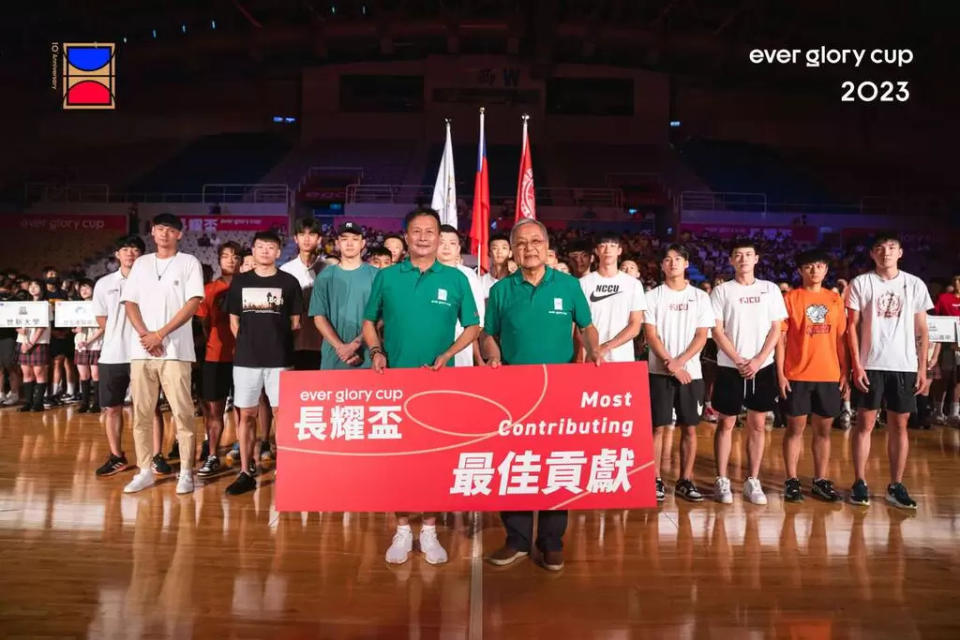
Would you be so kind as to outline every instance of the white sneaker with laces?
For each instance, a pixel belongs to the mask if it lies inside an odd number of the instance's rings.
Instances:
[[[3,406],[11,406],[19,404],[20,399],[19,394],[15,394],[12,390],[6,396],[3,401]]]
[[[425,527],[421,530],[419,537],[420,547],[425,556],[426,561],[431,564],[442,564],[448,562],[448,557],[445,550],[439,542],[436,531],[434,527],[429,528]]]
[[[761,484],[757,478],[752,477],[748,477],[744,483],[743,490],[744,497],[750,502],[756,505],[767,505],[767,499],[763,491]]]
[[[413,542],[413,536],[411,531],[408,527],[404,529],[398,529],[386,554],[385,558],[387,563],[394,564],[402,564],[407,561],[412,550]]]
[[[931,420],[933,424],[942,425],[948,423],[948,416],[944,415],[942,412],[938,411],[932,416]]]
[[[155,482],[155,477],[153,471],[148,468],[137,473],[129,483],[123,489],[124,493],[135,493],[154,486]]]
[[[729,479],[725,477],[717,477],[715,482],[714,491],[715,499],[722,504],[733,504],[733,498]]]
[[[194,480],[192,471],[190,472],[181,472],[178,477],[176,492],[178,494],[188,494],[194,492]]]

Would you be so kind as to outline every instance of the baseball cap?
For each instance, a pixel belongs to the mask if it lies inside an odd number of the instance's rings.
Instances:
[[[337,232],[338,235],[342,235],[346,233],[350,233],[363,236],[363,232],[361,226],[351,221],[346,221],[338,227]]]
[[[161,213],[154,217],[152,222],[154,226],[165,226],[173,228],[179,231],[183,229],[183,224],[179,217],[170,213]]]

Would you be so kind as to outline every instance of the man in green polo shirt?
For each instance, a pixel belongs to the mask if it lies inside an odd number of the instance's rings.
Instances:
[[[431,209],[417,209],[406,215],[404,225],[408,256],[406,260],[377,272],[364,313],[363,337],[370,353],[373,369],[383,375],[386,368],[413,368],[426,366],[435,370],[452,365],[454,355],[470,345],[479,335],[479,318],[468,280],[458,269],[444,265],[436,260],[440,241],[440,221],[437,212]],[[396,565],[407,561],[412,548],[413,537],[407,513],[397,513],[397,531],[386,554],[386,562]],[[438,564],[447,562],[447,554],[437,539],[435,514],[424,514],[419,541],[427,563]],[[382,345],[375,325],[382,319],[384,340]],[[464,331],[457,339],[455,333],[458,320]]]
[[[568,363],[574,360],[573,326],[579,327],[587,351],[586,360],[599,366],[603,360],[600,350],[597,330],[593,325],[589,307],[578,279],[545,266],[548,244],[547,231],[543,224],[533,219],[523,219],[516,224],[511,233],[511,248],[520,268],[492,286],[487,304],[481,347],[489,366],[532,364],[555,364]],[[533,512],[501,512],[507,535],[505,545],[487,559],[497,566],[508,565],[530,553],[533,534]],[[567,523],[567,511],[540,511],[536,544],[542,554],[542,564],[547,569],[557,571],[563,568],[562,539]]]

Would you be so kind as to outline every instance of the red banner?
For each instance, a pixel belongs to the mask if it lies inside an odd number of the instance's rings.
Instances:
[[[394,369],[381,374],[370,371],[284,372],[281,377],[281,407],[277,428],[278,462],[276,504],[279,511],[469,511],[642,508],[655,506],[652,437],[646,362],[623,363],[508,366],[498,368]]]
[[[80,215],[28,214],[15,216],[0,216],[0,228],[50,232],[99,231],[115,232],[120,235],[128,231],[126,215]]]
[[[706,235],[714,237],[727,238],[750,237],[757,235],[772,238],[779,234],[792,239],[798,242],[813,243],[817,242],[819,238],[819,229],[815,226],[808,225],[788,226],[765,226],[749,224],[705,224],[680,222],[679,229],[681,233],[688,232],[698,235]]]
[[[288,221],[286,216],[225,216],[212,214],[200,216],[180,216],[186,231],[201,233],[214,233],[218,231],[249,231],[253,232],[278,228],[286,230]]]

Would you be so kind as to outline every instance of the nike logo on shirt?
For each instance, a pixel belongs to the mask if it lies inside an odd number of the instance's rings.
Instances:
[[[598,302],[613,296],[618,295],[621,291],[615,291],[615,292],[599,296],[595,292],[590,294],[590,302]]]

